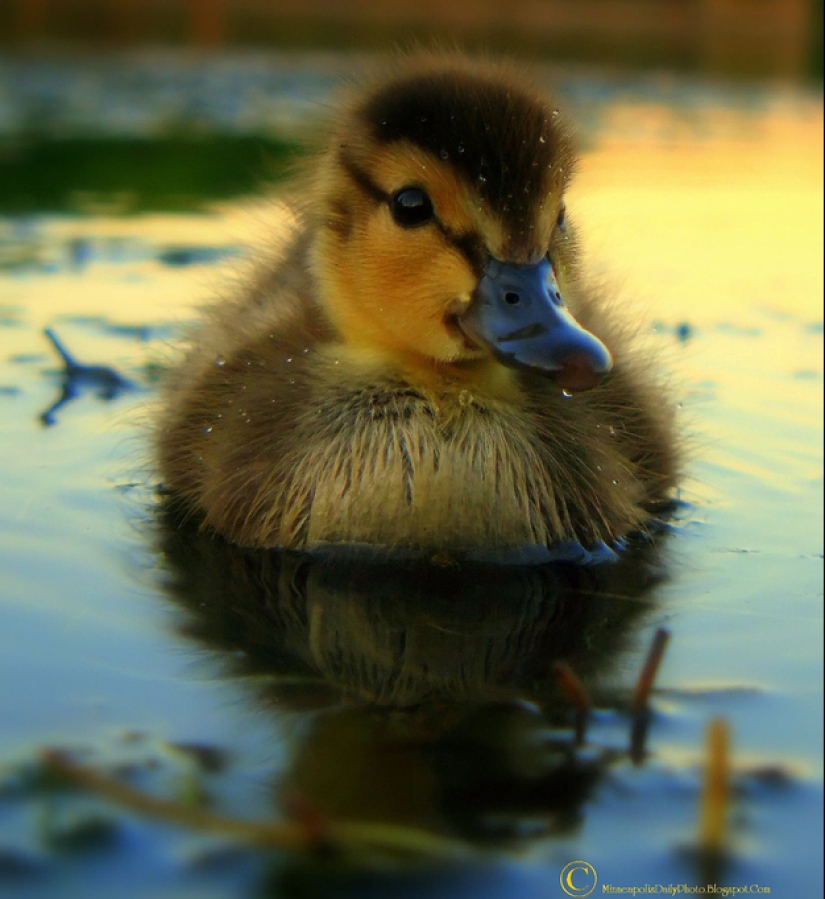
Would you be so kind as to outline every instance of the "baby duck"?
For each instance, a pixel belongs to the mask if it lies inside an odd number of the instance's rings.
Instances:
[[[564,196],[575,164],[570,138],[553,101],[510,67],[456,57],[417,56],[398,62],[392,74],[355,93],[343,105],[325,151],[313,161],[290,247],[238,297],[213,309],[172,380],[159,427],[159,457],[166,488],[185,511],[239,545],[310,551],[334,545],[365,545],[397,553],[448,554],[548,550],[561,542],[612,543],[647,526],[673,489],[679,464],[670,407],[646,362],[631,351],[627,330],[610,317],[605,299],[582,284]]]

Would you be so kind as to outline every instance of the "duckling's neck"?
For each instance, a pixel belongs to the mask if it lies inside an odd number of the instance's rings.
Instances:
[[[444,362],[425,358],[415,353],[395,353],[395,358],[386,360],[395,367],[409,383],[436,392],[462,391],[467,390],[481,395],[503,399],[514,399],[520,392],[515,372],[491,358],[472,359],[453,362]]]
[[[515,372],[491,358],[486,358],[447,362],[432,359],[416,353],[390,348],[347,341],[339,344],[335,349],[336,357],[352,368],[364,373],[396,378],[414,388],[437,396],[468,391],[476,396],[513,402],[521,393]]]

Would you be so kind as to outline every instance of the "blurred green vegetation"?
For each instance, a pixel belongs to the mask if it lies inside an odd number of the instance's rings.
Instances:
[[[152,211],[186,211],[199,209],[210,203],[257,192],[264,184],[282,179],[301,148],[297,143],[267,137],[208,134],[137,138],[77,138],[5,142],[0,145],[0,213],[110,211],[120,213]]]

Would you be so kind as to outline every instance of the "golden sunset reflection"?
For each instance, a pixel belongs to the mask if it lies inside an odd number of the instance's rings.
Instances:
[[[695,324],[744,314],[761,306],[808,318],[819,315],[823,291],[823,189],[822,104],[814,100],[802,106],[776,107],[749,121],[738,121],[743,135],[731,134],[729,126],[706,138],[678,135],[634,140],[617,124],[632,118],[628,109],[616,109],[612,136],[583,158],[570,201],[591,267],[604,268],[623,285],[628,298],[640,300],[652,316]],[[659,132],[666,132],[674,112],[660,109]],[[653,110],[645,111],[645,131],[657,130]]]

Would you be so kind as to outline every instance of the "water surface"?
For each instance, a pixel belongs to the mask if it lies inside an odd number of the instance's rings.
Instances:
[[[0,226],[0,402],[3,407],[0,638],[0,873],[4,896],[287,895],[560,896],[559,872],[570,860],[586,859],[606,885],[705,883],[694,855],[705,726],[721,715],[731,728],[735,789],[719,885],[759,884],[774,896],[818,896],[822,888],[822,97],[778,88],[741,89],[656,79],[622,83],[581,75],[561,81],[567,105],[582,108],[584,155],[567,207],[582,231],[588,265],[615,293],[668,368],[690,453],[678,516],[656,562],[628,560],[608,571],[499,579],[488,571],[457,581],[318,570],[264,559],[162,528],[147,433],[158,376],[198,303],[230,285],[251,253],[270,242],[285,214],[277,201],[187,187],[187,204],[141,202],[146,188],[90,180],[79,194],[60,188],[26,207],[9,205]],[[489,847],[482,863],[457,870],[360,870],[266,853],[142,818],[92,797],[45,790],[35,777],[40,747],[71,749],[77,758],[157,794],[193,801],[206,794],[222,812],[276,818],[292,786],[329,815],[415,824]],[[276,97],[252,111],[239,102],[214,133],[257,120],[268,139],[283,109],[292,111],[283,139],[293,141],[308,97],[323,101],[332,79],[302,63],[284,83],[259,61],[255,70],[202,65],[200,82],[158,65],[152,88],[167,98],[193,97],[231,72],[260,104],[262,82]],[[636,765],[624,753],[629,737],[628,695],[652,634],[665,625],[672,635],[652,703],[646,758]],[[556,658],[566,658],[592,688],[598,706],[584,750],[571,754],[572,722],[551,670]],[[50,327],[80,362],[112,368],[122,380],[113,391],[92,374],[72,399],[43,419],[61,395],[61,364],[42,330]],[[47,101],[83,75],[106,104],[97,68],[37,68],[40,124],[55,120]],[[117,81],[111,86],[123,136],[157,137],[139,98]],[[34,161],[54,151],[45,125],[29,143]],[[7,134],[20,134],[19,116],[4,120]],[[31,109],[18,94],[5,110]],[[263,590],[269,605],[248,601]]]

